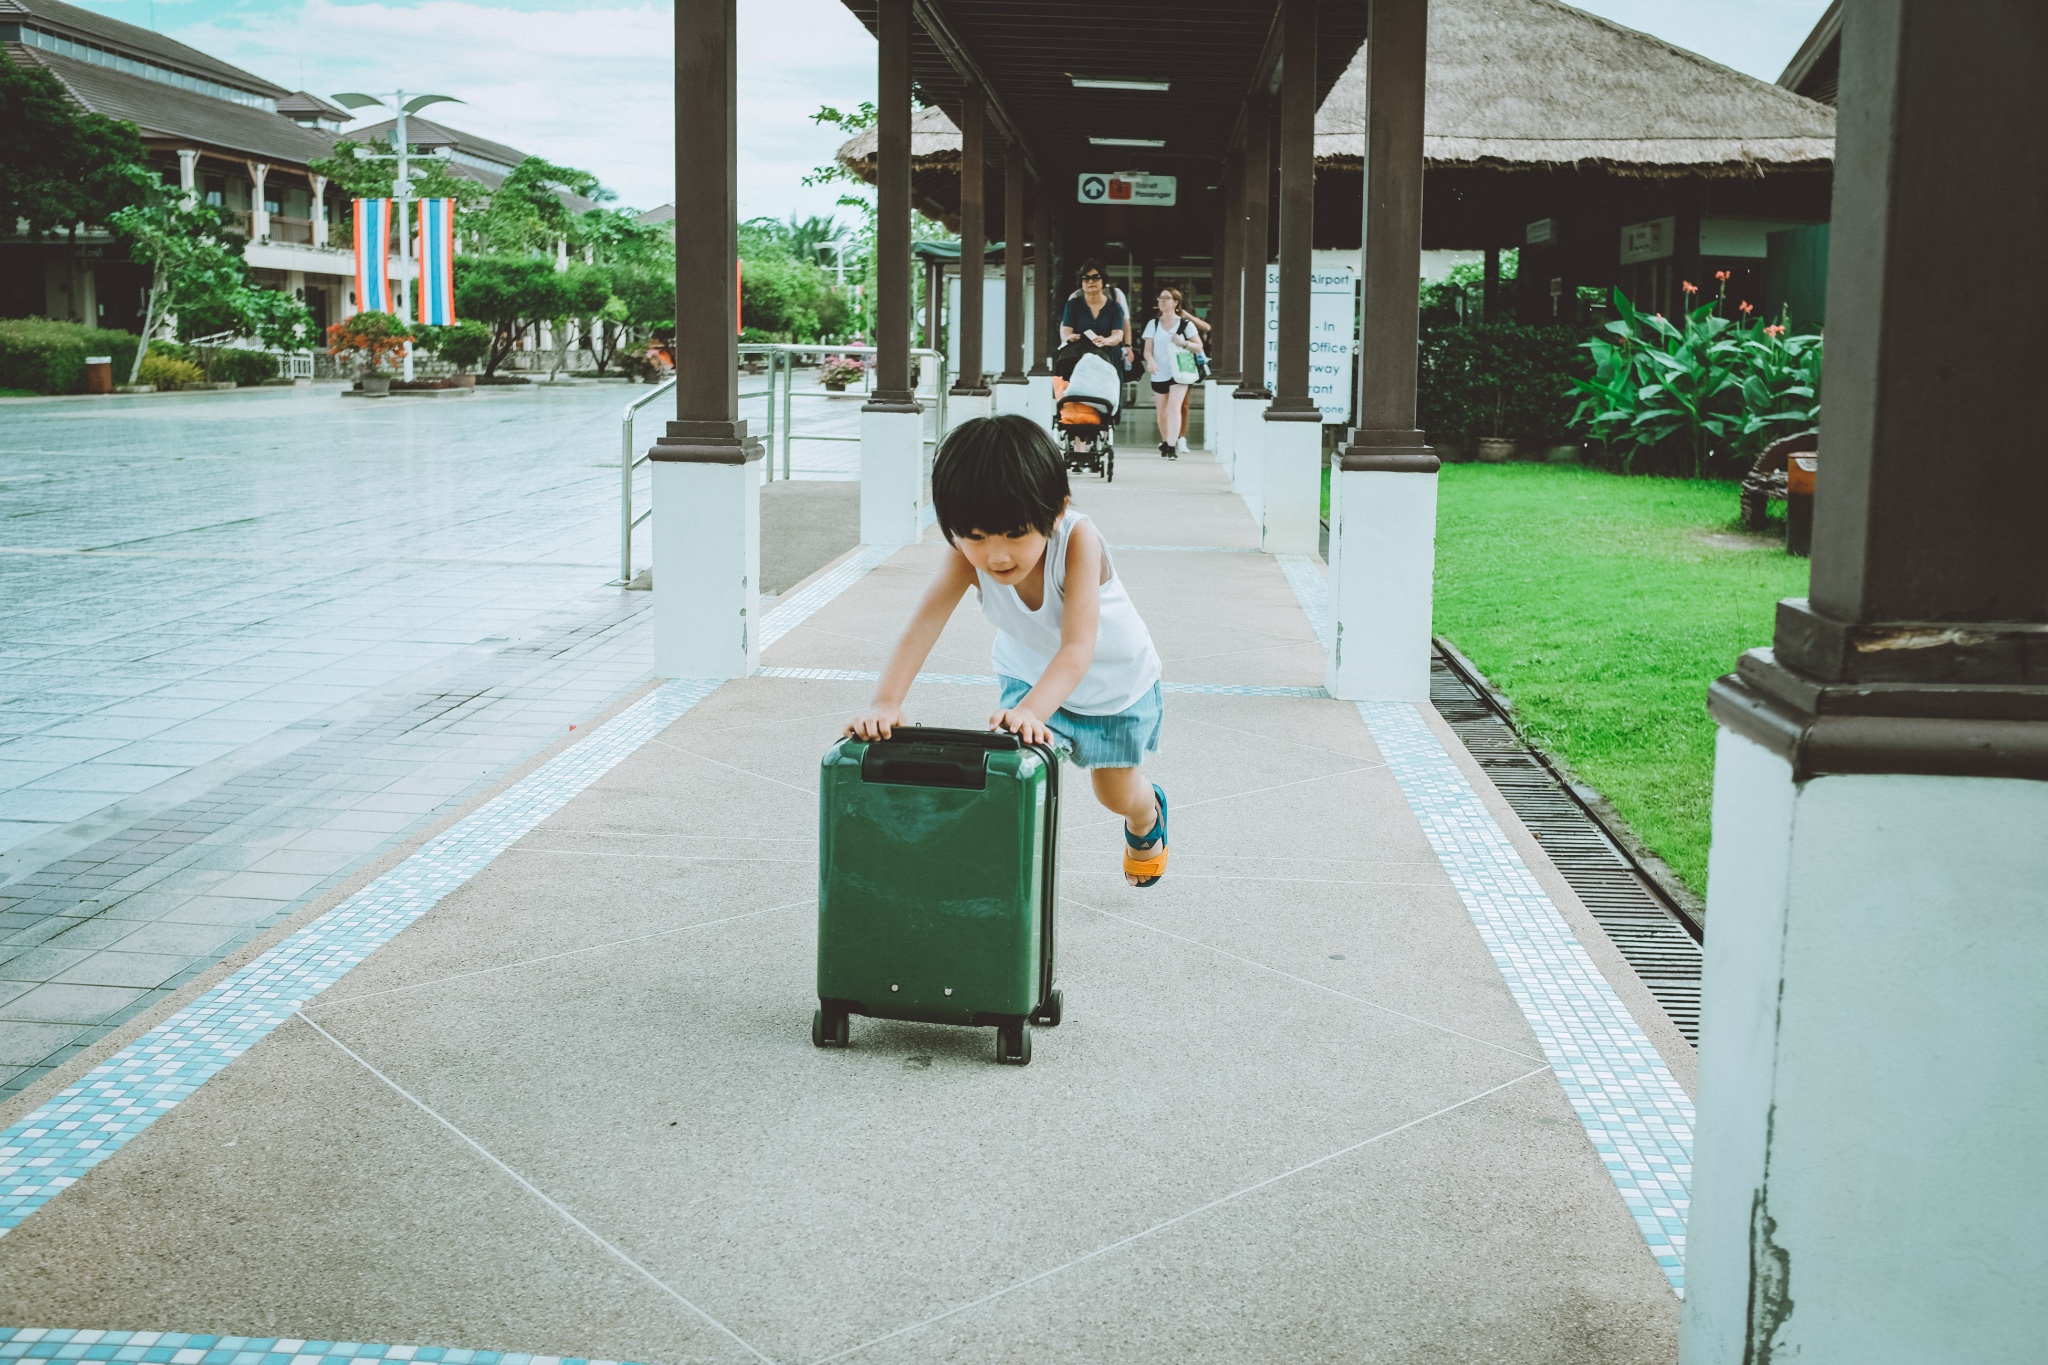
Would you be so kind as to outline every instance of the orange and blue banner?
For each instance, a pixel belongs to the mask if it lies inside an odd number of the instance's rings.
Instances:
[[[451,198],[424,198],[415,201],[418,213],[417,252],[419,286],[416,321],[424,325],[445,326],[456,323],[453,257],[455,253],[454,229],[455,201]]]
[[[365,311],[393,312],[393,299],[390,274],[390,233],[392,218],[392,199],[357,199],[353,201],[353,232],[357,309]]]

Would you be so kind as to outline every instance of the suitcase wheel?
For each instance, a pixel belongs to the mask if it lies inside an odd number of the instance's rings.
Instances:
[[[849,1016],[843,1012],[834,1011],[829,1014],[822,1008],[814,1011],[812,1026],[812,1041],[816,1047],[848,1047],[850,1038]]]
[[[996,1060],[1002,1064],[1025,1066],[1031,1061],[1031,1027],[1028,1019],[1018,1019],[998,1026],[996,1038]]]
[[[1063,1015],[1063,992],[1055,988],[1040,1009],[1031,1016],[1030,1022],[1048,1027],[1057,1027],[1061,1022]]]

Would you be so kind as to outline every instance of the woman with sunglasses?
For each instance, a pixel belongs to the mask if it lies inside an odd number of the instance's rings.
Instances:
[[[1068,300],[1061,322],[1062,348],[1056,360],[1056,371],[1063,378],[1070,378],[1074,364],[1084,355],[1095,349],[1121,374],[1124,368],[1120,352],[1125,337],[1128,321],[1123,307],[1107,288],[1104,268],[1099,261],[1091,259],[1084,264],[1079,274],[1080,290]]]

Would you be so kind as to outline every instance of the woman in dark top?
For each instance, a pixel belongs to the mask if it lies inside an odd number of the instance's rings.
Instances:
[[[1090,259],[1079,273],[1080,293],[1068,300],[1061,322],[1062,349],[1056,358],[1055,371],[1063,378],[1070,378],[1074,364],[1084,355],[1095,349],[1121,374],[1123,369],[1121,351],[1127,326],[1124,309],[1106,289],[1104,269],[1099,261]]]

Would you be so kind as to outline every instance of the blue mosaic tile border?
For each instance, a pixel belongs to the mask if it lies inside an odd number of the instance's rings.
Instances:
[[[826,572],[795,593],[777,603],[762,619],[760,649],[766,650],[902,548],[898,546],[862,546],[840,564]]]
[[[625,1363],[509,1352],[245,1336],[159,1332],[0,1328],[0,1361],[26,1365],[78,1361],[147,1362],[151,1365],[325,1365],[329,1362],[413,1362],[417,1365],[621,1365]]]
[[[1357,703],[1358,710],[1539,1042],[1559,1082],[1673,1290],[1681,1295],[1694,1118],[1694,1106],[1641,1029],[1415,706],[1403,703]],[[1328,583],[1313,557],[1281,555],[1280,563],[1318,637],[1328,647],[1330,624]]]
[[[1290,697],[1328,699],[1328,692],[1320,687],[1206,683],[1177,683],[1168,681],[1161,684],[1163,692],[1181,694]],[[791,679],[841,681],[876,681],[880,675],[877,671],[787,667],[764,667],[757,670],[756,676]],[[996,676],[941,673],[918,673],[915,680],[919,684],[994,687],[1000,683]]]
[[[1277,555],[1276,559],[1289,584],[1294,591],[1318,642],[1328,651],[1331,644],[1331,630],[1328,583],[1320,557],[1308,555]]]
[[[678,680],[665,684],[426,844],[397,866],[232,974],[0,1135],[0,1236],[147,1128],[292,1014],[489,864],[524,835],[716,689],[714,680]]]
[[[1569,1100],[1673,1290],[1683,1293],[1683,1262],[1694,1118],[1692,1102],[1436,736],[1412,704],[1359,702],[1358,709],[1545,1054]]]
[[[668,682],[426,844],[394,868],[232,974],[0,1135],[0,1237],[113,1154],[308,1002],[471,878],[523,836],[718,688],[717,680],[687,679]],[[895,547],[865,547],[764,615],[763,646],[779,639],[895,553]]]

